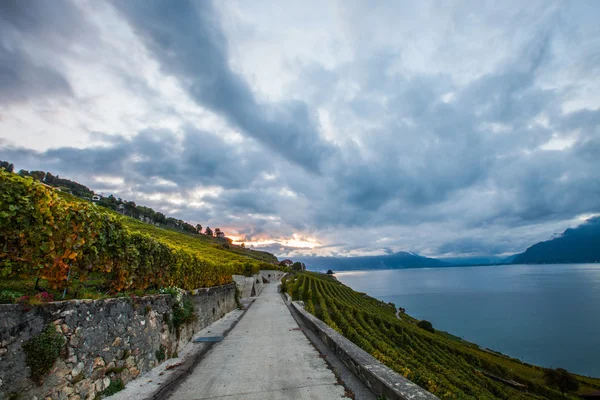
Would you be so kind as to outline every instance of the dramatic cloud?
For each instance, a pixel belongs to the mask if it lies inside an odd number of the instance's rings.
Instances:
[[[19,168],[48,170],[188,220],[221,227],[227,233],[280,254],[380,254],[404,250],[431,256],[489,255],[513,253],[600,212],[600,27],[594,17],[600,12],[600,5],[592,2],[515,2],[494,8],[474,0],[448,6],[433,2],[383,2],[376,8],[363,1],[320,3],[233,2],[142,0],[106,3],[75,1],[46,2],[29,0],[3,2],[0,14],[0,159],[13,161]]]
[[[123,11],[142,40],[158,60],[165,74],[174,75],[197,103],[224,116],[230,122],[269,147],[311,171],[318,171],[321,162],[332,150],[328,144],[321,140],[316,124],[307,105],[301,102],[287,101],[276,104],[260,103],[245,81],[230,69],[227,58],[227,44],[212,6],[209,1],[195,2],[184,1],[175,3],[168,0],[155,0],[150,7],[145,0],[123,2],[114,2]]]
[[[61,65],[55,65],[50,60],[41,58],[39,53],[47,53],[46,49],[64,45],[71,41],[72,34],[80,28],[83,18],[76,8],[60,0],[52,4],[43,1],[27,2],[16,0],[0,1],[0,105],[24,100],[34,97],[39,97],[71,94],[71,87],[60,71]]]

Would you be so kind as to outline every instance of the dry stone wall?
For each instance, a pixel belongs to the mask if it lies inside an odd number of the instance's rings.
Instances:
[[[281,279],[286,273],[282,271],[276,270],[261,270],[259,274],[269,282],[275,282]]]
[[[15,398],[26,399],[92,399],[111,385],[121,381],[125,384],[165,360],[173,356],[190,340],[194,334],[237,307],[235,300],[235,283],[218,287],[199,289],[188,293],[183,297],[190,300],[194,306],[194,318],[177,329],[173,325],[173,308],[177,301],[169,295],[160,295],[100,300],[80,300],[49,303],[26,310],[20,305],[0,305],[0,400]],[[41,382],[36,382],[30,378],[31,372],[22,346],[50,326],[63,338],[59,357],[50,371],[42,377]]]
[[[243,275],[233,275],[233,279],[239,289],[241,298],[258,296],[262,291],[264,283],[275,282],[281,279],[286,273],[278,270],[262,270],[257,274],[247,277]]]
[[[244,298],[258,296],[262,290],[263,286],[263,282],[260,274],[256,274],[249,277],[242,275],[233,275],[232,277],[238,288],[240,293],[240,297]]]

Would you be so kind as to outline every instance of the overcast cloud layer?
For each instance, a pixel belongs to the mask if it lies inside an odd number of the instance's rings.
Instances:
[[[493,8],[479,1],[454,2],[453,7],[439,2],[381,2],[375,7],[367,1],[309,2],[243,1],[76,1],[10,0],[0,2],[0,159],[12,161],[18,168],[46,170],[187,220],[223,229],[227,234],[249,243],[266,244],[277,254],[374,254],[404,250],[431,256],[512,254],[600,212],[600,27],[600,3],[593,1],[505,2]]]

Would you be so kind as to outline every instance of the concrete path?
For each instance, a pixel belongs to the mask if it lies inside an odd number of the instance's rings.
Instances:
[[[183,379],[188,370],[192,370],[197,361],[213,347],[214,343],[197,343],[189,342],[185,347],[178,352],[178,357],[167,360],[155,368],[151,370],[134,380],[128,383],[124,390],[106,398],[112,400],[138,400],[161,399],[167,396],[163,392],[169,393],[179,380]],[[240,319],[244,313],[242,310],[237,309],[230,312],[220,319],[197,333],[194,337],[226,335]],[[246,307],[249,301],[254,299],[243,299]]]
[[[278,283],[266,284],[261,294],[225,339],[214,347],[169,398],[174,400],[229,399],[344,399],[344,386],[338,384],[335,376],[295,322],[277,290]]]

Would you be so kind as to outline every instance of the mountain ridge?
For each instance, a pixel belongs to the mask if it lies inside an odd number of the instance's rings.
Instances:
[[[596,216],[573,228],[568,228],[558,237],[531,245],[524,252],[505,257],[501,256],[479,256],[430,258],[406,251],[401,251],[391,254],[372,256],[344,257],[324,256],[311,256],[298,257],[294,259],[304,263],[309,267],[316,270],[326,270],[330,269],[343,271],[389,269],[430,268],[487,265],[570,263],[591,263],[600,262],[600,216]]]
[[[425,257],[411,252],[402,251],[391,254],[372,256],[346,257],[316,256],[295,257],[294,259],[304,263],[312,269],[321,270],[328,270],[328,269],[349,271],[353,270],[370,269],[402,269],[415,268],[438,267],[451,267],[451,264],[432,258]]]
[[[531,246],[524,252],[516,256],[512,263],[518,264],[527,263],[579,263],[600,262],[600,215],[589,219],[577,227],[566,229],[559,237],[545,241],[539,242]]]

